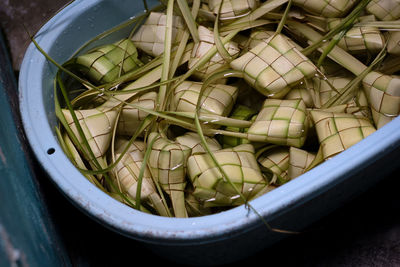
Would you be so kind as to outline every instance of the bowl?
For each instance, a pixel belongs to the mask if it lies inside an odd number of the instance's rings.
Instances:
[[[27,50],[20,70],[19,83],[20,110],[24,129],[30,145],[38,161],[59,189],[75,206],[107,228],[141,242],[163,257],[181,263],[201,265],[229,263],[245,258],[291,235],[270,230],[265,223],[274,228],[291,231],[300,231],[312,223],[333,211],[351,198],[370,187],[399,165],[400,151],[400,118],[397,118],[360,142],[301,176],[250,202],[257,214],[244,206],[240,206],[217,214],[192,218],[168,218],[142,213],[123,204],[105,194],[86,179],[72,164],[63,152],[57,140],[54,128],[57,122],[54,109],[53,80],[58,69],[51,63],[31,44]],[[108,29],[123,22],[144,10],[142,1],[114,0],[87,0],[75,1],[56,15],[42,27],[36,36],[37,42],[50,56],[60,63],[65,61],[87,41]],[[106,43],[120,38],[125,32],[119,32],[100,41]],[[155,5],[156,1],[148,1],[150,5]]]

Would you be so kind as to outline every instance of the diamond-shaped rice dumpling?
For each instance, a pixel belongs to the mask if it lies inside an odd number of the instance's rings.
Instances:
[[[377,130],[375,128],[368,119],[356,116],[352,114],[344,113],[336,113],[313,110],[310,113],[314,122],[319,141],[321,147],[324,160],[330,158],[357,143]]]
[[[260,170],[254,155],[254,147],[250,144],[243,144],[232,148],[228,148],[217,151],[213,153],[217,161],[227,175],[229,180],[233,183],[237,190],[226,180],[212,160],[209,154],[205,153],[190,156],[188,160],[188,173],[194,188],[193,195],[198,199],[203,202],[205,207],[222,206],[235,206],[243,204],[246,200],[250,200],[261,191],[266,190],[267,186],[267,182],[264,178]]]
[[[285,145],[299,147],[303,145],[306,139],[308,127],[307,111],[304,102],[300,99],[292,100],[266,99],[261,110],[257,116],[254,122],[248,130],[248,138],[250,141],[261,142],[266,142],[281,145]]]
[[[279,34],[259,44],[240,57],[234,60],[230,63],[231,67],[235,70],[243,71],[245,80],[262,94],[270,97],[279,94],[284,90],[288,91],[290,86],[294,86],[305,78],[313,76],[317,70],[313,63],[305,56],[292,44],[287,40],[289,39]]]

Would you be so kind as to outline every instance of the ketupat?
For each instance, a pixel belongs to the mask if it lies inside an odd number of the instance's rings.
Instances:
[[[297,148],[293,147],[290,147],[289,152],[289,158],[288,177],[289,179],[293,179],[301,175],[306,172],[307,168],[311,165],[314,160],[316,156],[315,153],[311,153],[302,149]]]
[[[372,0],[368,5],[366,8],[367,12],[374,15],[379,19],[384,21],[387,20],[395,20],[399,18],[400,18],[400,6],[398,1],[396,0]]]
[[[342,17],[347,14],[348,11],[356,4],[357,0],[293,0],[294,4],[300,6],[305,10],[315,15],[326,17]]]
[[[146,117],[148,113],[142,110],[130,105],[138,105],[142,107],[150,110],[154,110],[156,106],[156,102],[157,94],[156,92],[149,92],[139,95],[135,96],[133,99],[122,108],[118,123],[117,132],[118,134],[132,136],[137,128],[139,128],[140,124]]]
[[[302,100],[289,100],[267,99],[264,103],[262,108],[252,125],[248,131],[248,140],[256,142],[265,142],[274,144],[301,147],[304,143],[307,135],[308,125],[307,114],[305,105]]]
[[[356,54],[369,52],[370,53],[377,54],[383,48],[385,43],[385,39],[383,35],[380,30],[376,27],[370,26],[354,26],[346,32],[345,36],[339,41],[338,45],[345,50]],[[360,22],[364,22],[375,21],[375,17],[372,15],[367,16],[359,17],[357,21]],[[341,20],[339,19],[331,19],[328,24],[328,29],[330,30],[339,24]]]
[[[153,177],[171,197],[172,206],[176,217],[187,217],[187,212],[185,208],[184,191],[186,184],[186,178],[187,160],[191,153],[191,149],[188,147],[172,141],[153,132],[149,136],[148,142],[154,141],[151,150],[149,161],[149,165],[150,171]]]
[[[211,49],[215,44],[213,32],[207,28],[203,26],[199,26],[198,29],[200,41],[194,45],[191,56],[189,60],[188,67],[190,69],[194,68],[195,64]],[[229,68],[229,63],[217,52],[209,61],[200,68],[196,69],[195,73],[193,74],[196,78],[203,79],[208,75],[218,70],[225,69]],[[229,54],[229,55],[234,56],[238,55],[240,50],[238,46],[235,42],[231,41],[225,45],[225,48]]]
[[[82,73],[82,75],[86,76],[93,82],[97,84],[104,84],[113,81],[120,76],[143,65],[143,64],[138,58],[138,53],[136,48],[130,39],[124,39],[112,44],[97,47],[84,54],[72,59],[64,64],[64,66],[78,71]]]
[[[381,128],[400,114],[400,86],[396,86],[400,83],[400,76],[394,75],[388,75],[375,71],[370,71],[364,76],[362,81],[365,93],[370,104],[375,124],[377,128]],[[364,64],[339,47],[335,46],[331,51],[328,56],[350,71],[357,76],[360,76],[364,71],[368,69]],[[291,22],[292,27],[296,26],[296,30],[301,32],[305,36],[312,41],[318,41],[322,36],[310,28],[302,24],[295,22]],[[387,102],[388,107],[382,105],[383,102]],[[385,112],[386,107],[390,112]]]
[[[135,199],[138,197],[137,193],[139,192],[140,199],[145,202],[157,211],[157,213],[163,216],[168,216],[168,212],[166,206],[162,199],[157,192],[157,190],[148,167],[146,166],[140,181],[139,179],[144,157],[145,144],[141,141],[135,141],[129,146],[127,152],[122,155],[125,146],[129,145],[129,140],[120,138],[116,141],[115,158],[122,156],[122,158],[117,164],[114,169],[114,174],[117,181],[116,183],[121,185],[128,195]],[[140,185],[140,191],[137,190]]]
[[[348,113],[335,113],[315,110],[310,112],[315,125],[318,137],[322,150],[324,160],[328,159],[350,147],[376,131],[375,127],[371,123],[367,118],[360,118]]]
[[[204,90],[202,98],[200,102],[201,112],[225,116],[229,114],[236,100],[238,93],[238,88],[234,86],[221,84],[211,84]],[[203,83],[199,82],[185,81],[183,83],[175,88],[174,94],[171,103],[171,110],[176,111],[183,111],[194,112],[199,98],[201,88]]]
[[[186,132],[185,134],[176,138],[176,141],[180,144],[188,147],[191,148],[191,153],[192,155],[198,153],[205,153],[206,151],[201,142],[201,139],[197,133],[193,132]],[[209,137],[205,136],[206,140],[211,151],[216,151],[221,149],[221,146],[216,139]]]
[[[275,175],[271,183],[276,185],[280,185],[288,181],[289,179],[288,173],[289,169],[289,147],[285,146],[279,146],[277,147],[273,147],[262,153],[258,159],[257,159],[260,165],[262,172],[264,168],[265,169],[274,173]]]
[[[209,0],[208,2],[208,6],[211,11],[215,14],[220,14],[220,19],[223,20],[231,20],[240,17],[249,13],[250,11],[255,9],[258,5],[258,0],[234,1],[236,0]],[[221,10],[218,9],[221,4]]]
[[[246,53],[230,63],[231,67],[236,70],[243,71],[245,80],[262,94],[268,97],[285,94],[290,90],[290,86],[296,85],[304,78],[308,78],[312,76],[317,72],[316,68],[312,62],[298,51],[296,47],[280,34],[278,34],[257,45]]]
[[[254,155],[254,147],[250,144],[244,144],[232,148],[228,148],[216,151],[213,153],[221,166],[228,175],[230,182],[226,180],[215,164],[212,161],[210,157],[207,153],[192,155],[188,160],[188,169],[190,179],[194,187],[193,195],[201,201],[205,207],[222,206],[237,206],[245,203],[268,186],[267,182],[262,175]],[[233,183],[236,189],[232,187],[231,183]]]
[[[139,48],[144,51],[148,54],[152,56],[157,56],[163,53],[164,49],[165,34],[166,28],[166,21],[167,17],[165,14],[158,12],[151,12],[148,17],[145,23],[139,29],[132,38],[133,43]],[[184,27],[182,18],[179,16],[173,16],[173,20],[172,39],[173,44],[177,45],[182,37]]]
[[[295,13],[285,12],[285,0],[271,0],[260,4],[256,1],[241,2],[228,0],[210,1],[194,17],[198,32],[189,29],[190,18],[181,16],[186,8],[179,8],[169,1],[166,12],[149,12],[147,21],[132,33],[132,40],[124,39],[125,46],[118,46],[119,61],[107,67],[101,76],[75,70],[83,79],[104,85],[102,89],[83,83],[95,95],[101,95],[102,103],[84,103],[89,100],[84,94],[74,101],[73,110],[65,108],[58,114],[63,126],[60,142],[69,142],[63,147],[81,171],[90,166],[93,170],[93,176],[88,169],[85,176],[121,201],[135,207],[138,199],[143,201],[142,209],[163,216],[185,217],[206,215],[220,210],[214,207],[228,208],[243,204],[249,205],[249,201],[304,173],[315,166],[345,150],[374,132],[400,114],[399,80],[397,76],[384,74],[346,53],[340,46],[353,51],[346,40],[360,33],[369,38],[364,30],[373,28],[375,47],[364,42],[355,46],[356,50],[368,50],[375,54],[384,48],[383,26],[368,26],[359,13],[352,23],[362,23],[349,30],[327,55],[336,62],[317,62],[318,51],[311,53],[307,46],[320,42],[316,47],[322,51],[329,46],[328,41],[341,35],[332,35],[323,43],[323,36],[306,26],[311,24],[326,34],[337,28],[324,29],[324,24],[334,24],[349,18],[357,1],[292,1],[304,11]],[[247,85],[262,107],[250,100],[248,106],[255,109],[243,116],[230,112],[235,107],[240,107],[238,99],[238,80]],[[396,1],[371,1],[367,9],[380,19],[396,16],[397,5],[388,13],[380,18],[377,9]],[[89,69],[94,61],[89,53],[71,60]],[[136,139],[127,151],[122,150],[120,135]],[[387,48],[388,53],[396,54],[397,41],[393,36]],[[109,175],[115,178],[113,183],[119,187],[110,189],[110,181],[100,177]],[[348,69],[347,74],[333,72],[339,67]],[[212,23],[220,27],[220,33],[211,31]],[[204,136],[196,127],[196,118],[200,123]],[[99,57],[98,63],[104,63],[106,52]],[[148,58],[149,62],[140,63],[139,59]],[[187,5],[196,14],[196,6]],[[83,162],[79,161],[78,153],[82,154]],[[81,61],[86,57],[92,60]]]

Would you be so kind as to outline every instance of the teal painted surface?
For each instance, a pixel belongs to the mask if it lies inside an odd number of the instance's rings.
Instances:
[[[0,160],[0,266],[70,266],[68,257],[53,225],[37,181],[26,157],[21,140],[22,132],[17,113],[17,87],[15,78],[12,70],[4,40],[0,32]]]

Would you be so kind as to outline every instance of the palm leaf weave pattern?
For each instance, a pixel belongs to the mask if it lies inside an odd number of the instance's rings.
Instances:
[[[352,27],[339,42],[338,45],[345,50],[354,53],[364,53],[368,51],[375,54],[379,52],[383,48],[385,41],[385,39],[381,32],[377,27],[365,26],[358,27]],[[358,18],[357,22],[366,22],[375,21],[375,17],[370,15]],[[341,19],[332,19],[328,24],[328,28],[331,29],[340,23]]]
[[[289,179],[293,179],[301,175],[305,172],[307,168],[314,160],[316,155],[315,154],[302,149],[297,148],[293,147],[290,147],[289,152],[289,162],[288,175]]]
[[[91,150],[96,158],[102,157],[106,152],[109,147],[111,141],[112,133],[112,129],[116,123],[117,115],[117,111],[111,110],[104,112],[97,109],[90,109],[86,110],[75,110],[75,113],[79,122],[79,124],[83,131],[86,140],[87,140]],[[69,110],[63,109],[62,112],[71,129],[85,150],[85,155],[90,155],[86,148],[75,124],[71,114]],[[92,159],[88,159],[89,161],[94,160]]]
[[[138,187],[140,170],[141,170],[144,158],[145,148],[144,142],[140,141],[135,141],[128,149],[128,151],[123,155],[121,160],[117,164],[114,169],[115,176],[125,192],[134,199],[136,199],[137,191]],[[161,198],[158,194],[149,169],[146,165],[141,182],[140,198],[158,211],[158,214],[166,216],[167,214]],[[116,143],[116,150],[115,157],[118,158],[129,142],[127,139],[118,139]]]
[[[373,118],[376,125],[378,129],[380,128],[392,120],[400,114],[400,80],[399,76],[389,75],[385,75],[376,71],[372,71],[366,75],[363,81],[364,90],[367,96],[371,109]]]
[[[399,1],[397,0],[373,0],[367,5],[366,9],[368,13],[375,15],[379,20],[386,20],[390,21],[399,19],[400,17],[400,8]]]
[[[137,32],[133,35],[132,40],[136,46],[148,54],[155,57],[163,53],[164,51],[164,46],[166,26],[166,21],[167,17],[165,14],[157,12],[151,12],[148,18],[144,24],[139,28]],[[173,16],[172,37],[172,44],[177,45],[181,39],[184,31],[184,24],[180,16]]]
[[[188,147],[160,136],[156,132],[149,133],[148,142],[152,142],[154,138],[156,138],[151,149],[149,160],[149,167],[154,179],[155,179],[170,196],[174,212],[176,217],[187,217],[187,213],[185,208],[184,191],[186,184],[186,178],[187,160],[191,153],[191,149]]]
[[[306,11],[318,16],[325,17],[342,17],[353,7],[357,0],[294,0],[293,3],[298,6],[302,7]]]
[[[118,134],[125,135],[133,135],[139,127],[141,123],[146,117],[148,113],[138,108],[131,106],[128,102],[123,108],[118,122],[118,126],[117,130]],[[155,92],[149,92],[144,94],[136,96],[130,102],[130,104],[138,105],[139,106],[150,110],[154,110],[156,105],[157,93]]]
[[[200,104],[200,112],[225,116],[229,114],[232,109],[238,94],[238,88],[235,86],[220,84],[211,84],[203,91],[202,100]],[[195,110],[203,83],[199,82],[186,81],[175,88],[174,95],[171,104],[171,109],[175,111],[194,112]]]
[[[202,144],[200,137],[197,133],[193,132],[188,132],[183,135],[176,138],[176,141],[180,144],[188,147],[191,148],[191,154],[203,153],[207,152],[206,151]],[[216,151],[221,149],[221,146],[215,138],[207,137],[209,136],[204,136],[206,140],[208,146],[211,151]]]
[[[267,183],[263,177],[254,155],[254,147],[250,144],[243,144],[232,148],[228,148],[217,151],[213,153],[217,161],[222,167],[227,174],[230,180],[245,199],[242,198],[229,182],[225,180],[218,168],[207,153],[193,155],[188,158],[188,173],[194,188],[193,195],[198,199],[203,202],[206,207],[220,206],[241,205],[247,200],[251,199],[259,192],[266,188]]]
[[[215,14],[217,14],[222,1],[222,4],[220,14],[220,19],[223,20],[228,20],[236,18],[239,16],[242,16],[249,13],[249,12],[257,7],[258,3],[258,1],[254,0],[236,1],[238,0],[210,0],[208,2],[209,9]]]
[[[312,118],[314,122],[319,141],[321,147],[324,160],[328,159],[350,147],[376,131],[374,127],[368,119],[358,117],[352,114],[342,113],[336,113],[313,110],[314,111],[310,111]]]
[[[199,42],[194,44],[191,56],[188,63],[188,68],[192,69],[193,67],[200,59],[203,56],[215,45],[214,36],[213,32],[207,28],[203,26],[199,26],[198,29],[200,40]],[[221,70],[229,67],[229,65],[223,57],[217,52],[213,57],[209,60],[199,69],[194,72],[193,76],[199,79],[204,79],[207,75],[216,71],[217,70]],[[233,57],[239,54],[240,50],[235,42],[231,41],[226,43],[224,47],[232,57]]]
[[[289,43],[286,37],[279,34],[259,44],[243,55],[231,62],[231,67],[235,70],[243,71],[245,80],[253,87],[266,96],[270,97],[280,93],[282,90],[289,91],[288,86],[294,86],[303,79],[311,76],[316,73],[316,68],[310,60],[298,51],[294,45]]]
[[[270,171],[277,175],[277,181],[270,181],[277,184],[282,184],[288,180],[289,158],[289,147],[276,147],[265,152],[258,158],[258,162],[262,165],[261,169],[265,168]]]
[[[393,32],[389,32],[388,35],[388,40],[387,49],[388,53],[395,55],[400,56],[400,31],[395,31]]]
[[[136,48],[132,42],[126,38],[117,42],[95,48],[84,54],[74,58],[65,64],[66,68],[71,65],[78,70],[85,76],[93,82],[97,84],[102,84],[114,81],[118,76],[137,68],[143,64],[138,58],[138,53]]]
[[[250,141],[261,142],[268,142],[274,144],[301,147],[304,143],[307,135],[308,125],[307,113],[305,105],[302,100],[288,100],[266,99],[261,110],[257,116],[256,119],[248,131],[248,138]]]

